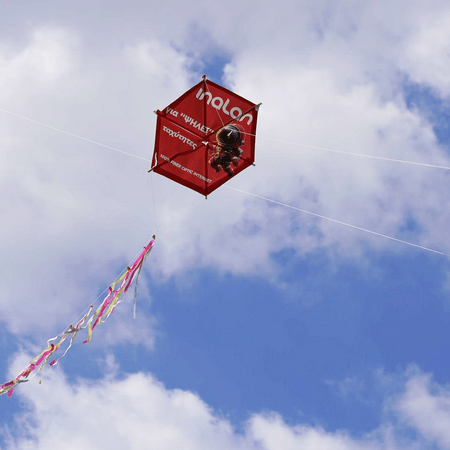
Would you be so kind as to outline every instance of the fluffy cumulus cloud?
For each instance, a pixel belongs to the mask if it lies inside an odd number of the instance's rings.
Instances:
[[[268,414],[266,415],[255,415],[249,422],[249,429],[254,440],[259,443],[266,450],[274,450],[281,447],[289,450],[300,449],[358,450],[366,450],[384,448],[396,448],[388,439],[379,441],[376,439],[355,439],[343,432],[328,433],[323,428],[306,425],[288,426],[278,414]]]
[[[404,80],[416,81],[410,68],[400,62],[399,56],[417,38],[418,20],[422,28],[442,13],[432,9],[421,15],[398,3],[358,5],[354,2],[343,2],[337,7],[323,1],[312,12],[303,2],[295,6],[301,14],[287,14],[284,8],[271,9],[267,2],[260,2],[257,8],[251,8],[234,20],[243,25],[231,36],[225,32],[225,20],[218,23],[214,37],[225,47],[245,38],[246,46],[236,45],[232,62],[226,68],[225,79],[236,91],[256,102],[262,101],[258,139],[257,169],[241,180],[233,180],[232,186],[357,226],[447,252],[446,225],[449,217],[440,205],[448,203],[448,195],[439,187],[447,183],[446,172],[405,165],[359,158],[326,152],[323,148],[372,156],[449,166],[447,151],[436,142],[432,124],[418,112],[408,108],[404,93]],[[251,246],[256,258],[247,261],[248,252],[242,252],[243,263],[238,270],[273,270],[269,255],[281,247],[293,248],[301,254],[319,248],[344,250],[350,255],[360,255],[362,243],[378,248],[403,251],[392,243],[292,212],[276,213],[265,201],[233,195],[234,210],[225,210],[215,226],[195,232],[195,247],[184,253],[186,259],[212,264],[233,271],[235,250],[232,243],[220,252],[213,250],[224,230],[233,230],[233,239],[249,242],[248,235],[252,235]],[[272,33],[264,24],[269,39],[262,39],[261,17],[270,11],[271,22],[287,33]],[[185,219],[191,231],[196,229],[196,220]],[[178,261],[172,269],[189,264]],[[262,245],[267,250],[264,256],[260,252]]]
[[[168,389],[150,374],[142,373],[120,376],[116,373],[118,367],[114,360],[108,362],[109,372],[103,379],[95,381],[80,379],[74,384],[68,383],[61,370],[51,371],[40,386],[33,382],[25,387],[19,387],[17,393],[25,405],[25,412],[9,423],[2,426],[1,431],[6,443],[5,450],[22,449],[70,448],[149,449],[161,450],[175,448],[199,449],[204,448],[251,450],[299,449],[354,450],[445,449],[449,448],[448,419],[448,389],[435,385],[437,392],[431,393],[428,386],[431,377],[417,370],[414,375],[409,377],[406,385],[399,382],[403,375],[396,378],[401,391],[386,396],[385,400],[392,414],[392,419],[383,421],[376,429],[362,436],[354,436],[346,430],[327,430],[322,427],[306,423],[290,425],[277,413],[255,413],[240,427],[243,431],[239,432],[227,419],[218,415],[195,393],[178,389]],[[415,439],[411,438],[411,430],[417,433]],[[405,420],[409,428],[401,425]]]
[[[7,106],[8,102],[17,106],[28,97],[30,93],[47,92],[53,90],[58,81],[71,73],[76,65],[78,53],[77,54],[78,42],[77,37],[72,33],[60,28],[45,27],[35,29],[30,33],[28,45],[21,49],[13,48],[3,45],[0,51],[0,66],[2,70],[0,78],[0,85],[2,89],[2,106]]]
[[[169,47],[159,44],[124,48],[118,58],[124,66],[122,77],[137,72],[141,75],[124,83],[116,75],[117,65],[102,67],[79,61],[79,40],[71,32],[45,27],[32,31],[22,49],[0,47],[1,75],[1,120],[2,160],[0,189],[8,195],[1,195],[0,208],[3,218],[1,226],[2,279],[1,288],[5,295],[0,302],[2,320],[14,332],[39,326],[36,320],[49,329],[62,319],[71,317],[94,300],[96,295],[128,264],[153,232],[148,214],[150,188],[147,172],[149,166],[152,118],[147,99],[134,104],[139,111],[126,115],[123,109],[128,104],[113,96],[141,97],[144,76],[154,92],[155,104],[165,101],[171,91],[182,92],[188,85],[189,73],[184,76],[185,58]],[[131,137],[126,147],[111,126],[119,121]],[[141,141],[135,138],[133,117],[139,115],[141,129],[148,133]],[[172,80],[162,76],[161,71],[181,74]],[[101,284],[94,287],[89,283],[102,278]],[[80,113],[86,118],[81,122],[76,118]],[[43,308],[41,298],[47,299]],[[138,157],[124,156],[125,152]],[[131,247],[131,253],[124,252]]]
[[[409,425],[417,428],[422,435],[431,442],[435,442],[439,448],[447,449],[450,448],[450,431],[448,425],[450,418],[450,393],[448,386],[444,387],[432,382],[430,374],[419,374],[407,381],[405,391],[398,402],[396,406],[404,421]]]
[[[147,176],[155,121],[152,111],[169,103],[198,78],[202,57],[223,48],[231,61],[225,69],[225,82],[241,94],[262,105],[257,142],[257,166],[231,182],[230,186],[347,223],[448,252],[446,235],[449,212],[440,206],[449,201],[445,172],[422,168],[365,159],[319,150],[323,148],[450,166],[449,158],[436,141],[431,124],[417,111],[409,110],[404,100],[402,80],[406,77],[419,83],[423,58],[414,58],[414,48],[429,47],[440,49],[446,14],[430,8],[421,20],[396,1],[386,10],[373,1],[362,5],[344,1],[340,7],[322,1],[315,9],[306,2],[274,9],[267,1],[257,7],[240,5],[238,15],[230,4],[221,13],[221,20],[213,20],[217,11],[208,4],[201,11],[208,19],[200,27],[196,12],[182,5],[184,20],[180,23],[169,13],[168,29],[177,29],[170,39],[156,29],[144,36],[137,25],[137,41],[118,27],[125,39],[112,58],[110,52],[90,57],[88,37],[80,27],[55,28],[48,25],[31,30],[21,46],[0,46],[2,107],[6,110],[121,151],[111,150],[3,112],[1,117],[2,141],[1,190],[10,194],[1,198],[2,231],[3,279],[2,319],[15,332],[42,320],[38,305],[44,296],[54,314],[44,322],[50,327],[89,303],[94,272],[98,291],[110,282],[109,273],[123,267],[133,255],[126,249],[138,249],[156,228],[161,228],[161,252],[155,252],[158,276],[166,277],[204,266],[237,273],[277,273],[271,254],[285,248],[303,255],[320,248],[360,257],[365,246],[402,251],[399,245],[251,197],[225,188],[211,196],[207,206],[199,204],[197,195],[155,176]],[[425,82],[443,92],[442,76]],[[34,314],[16,314],[25,302],[34,309]],[[228,33],[230,20],[236,33]],[[261,20],[270,9],[270,20]],[[382,72],[373,61],[383,64]],[[437,30],[431,26],[439,18]],[[407,55],[399,62],[398,53]]]
[[[450,85],[446,74],[450,67],[450,59],[446,47],[446,42],[448,38],[448,27],[450,23],[450,12],[447,7],[442,8],[443,4],[435,4],[433,9],[424,8],[421,14],[417,14],[415,20],[410,16],[412,20],[409,37],[403,44],[400,59],[400,66],[405,72],[411,81],[429,86],[439,95],[448,98],[450,91]]]
[[[243,449],[247,448],[243,438],[235,434],[230,424],[225,420],[215,416],[210,408],[196,395],[190,392],[179,390],[168,390],[150,375],[139,373],[118,379],[113,372],[101,381],[93,383],[82,379],[75,386],[69,387],[62,373],[53,372],[51,377],[36,389],[31,397],[23,398],[29,406],[29,412],[25,414],[14,423],[2,428],[4,436],[8,436],[6,449],[13,449],[61,447],[68,448],[117,448],[144,449],[187,448],[192,449],[208,447],[228,449],[234,448]],[[16,427],[22,430],[16,438]],[[115,364],[109,364],[113,371]]]

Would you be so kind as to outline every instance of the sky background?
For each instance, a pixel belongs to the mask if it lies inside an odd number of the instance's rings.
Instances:
[[[46,345],[46,341],[61,332],[95,301],[156,233],[156,242],[140,276],[136,316],[133,320],[133,299],[128,296],[85,346],[80,336],[60,363],[0,398],[0,449],[79,449],[362,450],[450,449],[450,271],[449,190],[450,6],[447,1],[276,1],[223,2],[139,1],[0,1],[0,384],[14,378]],[[148,174],[154,141],[156,114],[205,75],[255,103],[261,102],[256,141],[256,163],[205,199],[198,194],[156,174]],[[423,247],[417,247],[362,231],[355,226]],[[408,164],[364,156],[420,163]]]

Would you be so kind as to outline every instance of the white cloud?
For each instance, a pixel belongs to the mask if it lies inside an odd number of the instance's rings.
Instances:
[[[312,9],[308,1],[293,7],[284,2],[271,9],[270,22],[263,18],[271,7],[262,1],[259,8],[241,5],[237,16],[230,4],[223,12],[222,20],[215,22],[216,9],[206,3],[202,15],[212,48],[227,48],[233,61],[227,68],[226,81],[240,94],[262,104],[257,141],[257,165],[232,180],[229,185],[345,222],[448,252],[447,231],[450,213],[441,207],[450,201],[444,172],[340,155],[288,144],[283,141],[394,158],[450,165],[444,150],[437,145],[431,125],[416,112],[406,109],[397,72],[414,70],[398,62],[398,53],[413,41],[408,31],[416,25],[414,14],[404,14],[406,6],[395,3],[388,7],[402,19],[394,20],[375,1],[356,8],[353,1],[332,9],[327,1]],[[159,177],[147,175],[149,163],[77,139],[3,113],[0,120],[2,161],[0,189],[8,194],[0,199],[2,243],[3,268],[1,318],[15,333],[44,324],[51,329],[92,302],[92,291],[103,289],[158,227],[158,241],[152,256],[155,280],[205,267],[240,274],[259,274],[276,280],[277,267],[270,255],[287,247],[302,257],[320,248],[358,261],[365,257],[367,247],[401,253],[406,247],[387,241],[222,188],[200,205],[198,195]],[[182,21],[170,16],[175,33],[158,40],[153,29],[144,40],[124,40],[120,53],[91,56],[81,28],[76,31],[37,27],[26,49],[10,49],[1,58],[3,73],[0,101],[14,112],[150,160],[153,141],[154,109],[165,107],[193,82],[198,53],[191,51],[188,37],[199,13],[181,5]],[[237,21],[237,34],[229,33],[228,15]],[[405,230],[405,223],[411,219],[417,223],[417,230]],[[425,20],[422,29],[431,29],[432,19]],[[383,72],[376,70],[378,61],[383,61]],[[266,31],[267,26],[277,28],[277,34]]]
[[[147,212],[150,205],[151,188],[148,173],[154,122],[140,127],[140,137],[136,140],[133,117],[138,113],[126,116],[122,99],[127,94],[137,100],[133,106],[139,110],[141,123],[153,117],[149,103],[156,105],[172,91],[182,92],[187,85],[184,59],[174,50],[170,55],[161,43],[150,51],[154,66],[137,68],[133,50],[125,47],[114,63],[90,65],[85,58],[83,67],[75,63],[79,56],[78,40],[67,32],[47,27],[35,30],[27,47],[2,58],[2,91],[0,95],[0,107],[14,114],[0,113],[1,145],[0,189],[5,194],[0,197],[2,273],[0,287],[3,293],[0,303],[1,319],[15,333],[23,332],[62,329],[84,308],[94,301],[98,291],[106,287],[130,261],[135,253],[150,240],[154,230]],[[129,134],[130,140],[120,137],[128,144],[139,142],[139,150],[122,147],[125,152],[136,154],[145,160],[136,159],[76,138],[72,134],[117,148],[121,145],[112,138],[120,127]],[[142,98],[143,75],[156,83],[151,84],[154,100]],[[161,80],[161,68],[179,74],[171,80]],[[34,120],[68,132],[63,135],[55,130],[38,124]],[[145,56],[142,46],[138,45],[134,54]],[[134,71],[141,73],[132,81],[121,77],[133,76]],[[23,115],[33,121],[23,120],[13,114]],[[164,84],[164,88],[155,89],[155,84]],[[118,76],[118,66],[122,65],[122,70]]]
[[[398,391],[388,394],[386,400],[392,412],[408,423],[410,428],[405,428],[394,420],[381,422],[377,428],[367,434],[354,436],[351,432],[343,430],[328,431],[324,428],[306,423],[294,425],[290,424],[277,413],[254,413],[244,425],[244,433],[240,433],[224,418],[219,416],[194,393],[177,389],[167,389],[150,374],[140,373],[118,377],[118,365],[111,356],[106,359],[106,373],[104,378],[96,381],[80,379],[69,384],[59,367],[45,372],[43,384],[39,385],[34,380],[17,388],[13,395],[17,395],[24,401],[25,409],[16,418],[14,424],[3,426],[2,431],[6,444],[5,450],[22,449],[70,448],[153,449],[185,448],[189,449],[206,448],[256,450],[294,449],[359,450],[449,448],[448,424],[449,404],[447,389],[434,384],[436,392],[431,394],[428,387],[431,378],[418,371],[407,381],[405,393],[398,396]],[[420,433],[413,440],[411,430]],[[22,355],[20,363],[26,359]],[[438,446],[433,448],[433,440]],[[15,366],[20,367],[17,359]]]
[[[76,63],[77,57],[78,40],[74,35],[62,29],[46,27],[41,27],[32,31],[28,46],[16,53],[6,46],[2,46],[0,56],[0,66],[2,70],[0,78],[0,84],[2,88],[2,98],[9,93],[18,94],[11,89],[12,85],[16,85],[17,89],[21,87],[26,91],[31,87],[25,84],[32,83],[37,89],[52,87],[56,81],[71,71]],[[6,87],[7,92],[3,91]]]
[[[419,373],[407,381],[404,394],[400,396],[396,407],[402,419],[410,426],[415,428],[428,440],[437,444],[439,448],[446,449],[450,448],[450,429],[448,425],[450,422],[450,390],[448,386],[440,386],[432,382],[430,374]]]
[[[447,75],[450,69],[450,58],[448,54],[448,44],[450,20],[450,11],[447,5],[440,4],[439,9],[424,11],[413,30],[410,33],[409,39],[405,41],[402,54],[400,60],[400,66],[408,75],[409,79],[413,82],[430,87],[439,94],[447,98],[450,94],[450,84]]]
[[[140,373],[117,379],[111,374],[101,381],[95,382],[80,380],[76,386],[69,386],[60,370],[56,370],[40,385],[29,383],[27,392],[22,391],[30,408],[28,412],[18,419],[19,435],[11,440],[6,448],[10,450],[31,448],[42,449],[51,447],[96,449],[100,448],[119,449],[163,449],[184,448],[189,449],[206,448],[233,449],[246,448],[242,438],[236,435],[228,422],[215,416],[209,407],[196,395],[190,392],[179,390],[167,390],[151,376]]]
[[[130,46],[126,48],[126,54],[135,67],[135,69],[141,73],[141,76],[150,76],[149,82],[158,86],[158,90],[162,87],[168,87],[172,90],[175,86],[180,87],[181,92],[191,87],[187,84],[186,75],[192,62],[185,54],[155,39],[149,42],[145,42],[132,47]]]
[[[346,377],[343,379],[338,381],[332,380],[327,380],[325,381],[332,389],[338,395],[345,400],[350,399],[356,398],[359,400],[363,398],[362,393],[365,389],[365,384],[363,380],[355,376],[350,377]]]
[[[348,433],[339,431],[334,433],[326,432],[323,428],[306,425],[290,426],[285,423],[279,414],[270,414],[268,415],[257,415],[252,418],[249,423],[249,428],[253,439],[261,445],[264,450],[273,450],[281,448],[288,450],[295,450],[299,449],[306,450],[360,450],[379,449],[383,448],[392,449],[398,447],[389,445],[388,435],[385,442],[378,442],[374,439],[360,440],[352,438]]]

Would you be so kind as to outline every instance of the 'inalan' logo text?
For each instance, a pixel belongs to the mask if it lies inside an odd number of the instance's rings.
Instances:
[[[211,92],[203,92],[203,88],[200,88],[196,95],[196,99],[203,100],[206,94],[207,98],[206,103],[212,106],[218,110],[222,110],[226,114],[230,116],[234,119],[239,119],[239,121],[243,121],[246,117],[248,119],[247,124],[248,126],[252,122],[253,116],[248,113],[243,115],[242,110],[238,107],[233,107],[228,112],[227,108],[229,104],[230,100],[228,98],[224,101],[219,95],[213,98]]]

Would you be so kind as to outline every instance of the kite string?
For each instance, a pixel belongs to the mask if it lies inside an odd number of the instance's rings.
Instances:
[[[4,109],[0,108],[0,111],[22,119],[56,131],[85,141],[123,154],[149,162],[151,163],[151,160],[116,148],[81,136],[46,124],[35,120],[12,112]]]
[[[360,227],[341,221],[334,219],[299,208],[265,197],[245,191],[240,189],[225,185],[225,187],[245,194],[251,196],[282,206],[301,212],[326,220],[371,234],[388,239],[404,244],[408,245],[424,250],[445,256],[445,254],[439,251],[423,246],[399,239],[383,234]]]
[[[394,159],[385,157],[349,152],[328,148],[315,146],[272,138],[258,135],[259,138],[270,140],[281,143],[330,152],[352,156],[388,161],[425,167],[442,169],[446,170],[450,170],[450,167],[410,161]],[[152,162],[151,160],[101,143],[81,136],[46,124],[1,108],[0,111],[42,126],[68,135],[103,147],[129,156],[143,160],[150,163]],[[249,133],[244,134],[255,136],[255,134]],[[217,110],[220,119],[223,125],[223,122]]]
[[[292,142],[261,136],[262,138],[278,142],[331,152],[353,156],[363,157],[394,162],[421,166],[426,167],[450,170],[450,167],[402,160],[393,159],[389,158],[343,151],[327,148],[314,146]],[[92,140],[83,137],[23,116],[0,108],[0,111],[31,122],[54,130],[86,141],[98,145],[151,163],[151,160],[144,158]],[[242,192],[252,196],[259,197],[268,201],[287,207],[328,220],[338,223],[373,234],[420,248],[440,254],[444,254],[443,253],[411,243],[365,229],[316,214],[278,202],[243,191]],[[156,212],[155,214],[155,223],[156,221]],[[183,212],[183,213],[190,209],[189,208]],[[225,186],[237,190],[238,189]],[[195,203],[192,207],[196,206]],[[251,133],[245,133],[249,135]],[[221,121],[220,114],[219,117]]]
[[[159,231],[157,217],[156,204],[155,197],[155,193],[153,181],[153,170],[150,174],[150,178],[152,197],[153,205],[155,221],[156,232],[158,232]]]
[[[450,167],[409,161],[356,153],[343,151],[327,148],[286,141],[262,136],[262,138],[282,143],[342,154],[353,156],[363,157],[394,162],[441,169],[450,170]],[[443,255],[441,252],[414,244],[406,241],[401,240],[369,230],[307,211],[279,202],[240,190],[229,186],[224,186],[236,190],[251,196],[258,197],[265,200],[321,218],[353,228],[412,246]],[[0,108],[0,111],[31,122],[54,130],[86,141],[139,159],[144,160],[151,163],[151,160],[115,148],[60,129],[29,118]],[[200,201],[183,211],[183,214],[193,207],[197,205]],[[156,207],[155,209],[155,223],[156,221]],[[105,291],[95,300],[97,301]],[[250,132],[245,134],[251,135]],[[220,120],[221,118],[219,113]]]
[[[432,164],[416,162],[412,161],[395,159],[391,158],[378,156],[359,153],[350,152],[328,148],[315,146],[289,141],[282,140],[269,137],[265,136],[258,135],[258,137],[264,139],[285,144],[293,145],[312,149],[330,152],[352,156],[374,159],[405,164],[415,165],[425,167],[442,169],[446,170],[450,170],[449,166],[434,165]],[[256,134],[246,132],[242,132],[245,134],[251,136],[256,136]]]

